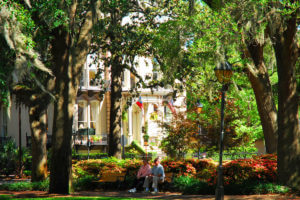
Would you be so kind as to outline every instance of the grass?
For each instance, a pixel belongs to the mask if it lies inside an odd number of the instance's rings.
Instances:
[[[0,195],[0,200],[10,200],[14,199],[31,200],[65,200],[74,200],[72,199],[79,200],[145,200],[147,199],[137,198],[130,198],[112,197],[54,197],[36,198],[15,198],[11,195]]]

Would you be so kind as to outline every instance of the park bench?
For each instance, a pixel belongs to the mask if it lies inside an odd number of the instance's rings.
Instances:
[[[100,179],[95,182],[100,183],[104,183],[104,184],[101,185],[105,187],[105,184],[107,185],[116,184],[117,188],[120,189],[125,180],[126,174],[127,176],[127,171],[123,171],[121,172],[102,172],[100,176]]]
[[[165,191],[171,188],[169,187],[172,187],[173,177],[174,179],[174,173],[172,172],[167,172],[166,171],[164,180],[163,182],[159,182],[159,186],[158,184],[159,189]]]
[[[126,187],[125,182],[126,177],[128,173],[128,171],[118,172],[110,172],[106,171],[101,173],[100,178],[96,181],[95,182],[100,184],[102,188],[108,187],[109,189],[112,185],[116,187],[114,188],[121,189],[122,187]],[[166,174],[165,172],[165,177],[163,182],[159,182],[159,186],[158,184],[159,189],[165,191],[171,188],[172,186],[173,179],[174,177],[174,173],[172,172],[167,172]]]

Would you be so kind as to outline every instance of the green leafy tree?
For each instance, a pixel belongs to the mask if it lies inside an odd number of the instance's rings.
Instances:
[[[233,35],[239,38],[239,36],[236,25],[229,20],[225,14],[219,18],[217,14],[212,12],[207,6],[196,4],[194,14],[190,15],[187,2],[183,1],[180,8],[172,10],[177,14],[166,23],[162,24],[157,32],[153,45],[156,52],[155,56],[164,74],[164,83],[173,84],[174,88],[178,90],[185,88],[187,92],[187,103],[188,109],[193,109],[198,98],[205,103],[206,109],[219,109],[215,101],[216,91],[219,90],[219,86],[213,73],[213,69],[221,58],[224,50],[221,47],[224,43],[230,53],[228,53],[231,62],[242,61],[239,49],[239,44],[236,44],[237,39],[232,39]],[[247,134],[252,144],[248,143],[251,146],[255,140],[262,137],[262,130],[253,91],[245,73],[234,73],[233,85],[227,95],[229,99],[234,99],[236,105],[238,105],[242,108],[236,112],[241,112],[238,119],[233,120],[237,130],[247,130]],[[203,120],[211,121],[213,112],[203,113]],[[222,34],[219,26],[229,29],[229,27],[233,30]],[[215,121],[215,134],[219,133],[218,126],[220,124]],[[238,115],[238,113],[230,112],[226,111],[226,115]],[[176,80],[180,80],[182,84],[176,84]],[[244,135],[243,131],[237,134]],[[242,68],[238,68],[239,71],[242,72]],[[224,22],[228,22],[227,26]]]
[[[194,55],[207,59],[204,63],[208,65],[213,63],[227,58],[230,62],[242,64],[239,68],[236,64],[237,69],[245,71],[254,91],[266,142],[267,152],[278,152],[279,180],[284,183],[294,187],[299,186],[299,168],[296,163],[299,156],[299,146],[294,144],[299,144],[299,125],[296,74],[296,65],[299,55],[297,35],[298,25],[297,19],[299,7],[298,1],[227,1],[205,1],[212,10],[200,4],[195,4],[195,11],[192,13],[200,13],[193,16],[198,22],[193,24],[201,24],[197,32],[192,32],[192,38],[194,49]],[[275,104],[277,95],[272,94],[277,89],[272,87],[269,73],[274,65],[278,76],[278,121],[277,118],[277,112]],[[276,62],[268,66],[266,62],[270,58],[275,56]]]
[[[38,181],[46,178],[47,174],[46,138],[46,126],[44,121],[45,117],[42,113],[40,119],[38,115],[31,112],[36,109],[36,94],[45,93],[44,87],[40,82],[38,74],[45,74],[42,76],[48,76],[52,74],[51,72],[39,58],[39,52],[34,48],[33,35],[32,33],[35,27],[29,11],[25,9],[23,4],[20,2],[5,1],[0,4],[0,15],[1,23],[0,33],[2,40],[1,50],[5,57],[1,57],[1,63],[5,78],[4,82],[5,86],[2,91],[2,97],[7,97],[8,90],[17,96],[17,102],[21,103],[29,107],[30,113],[30,120],[32,131],[32,144],[32,154],[33,158],[32,173],[32,181]],[[44,109],[48,104],[46,103],[49,98],[49,93],[46,93],[48,98],[44,100]],[[25,85],[25,82],[30,82],[30,84]],[[43,123],[38,123],[41,118]],[[32,92],[35,87],[35,93]],[[6,101],[8,99],[1,98]]]
[[[60,1],[53,0],[49,1],[19,1],[14,4],[10,1],[6,1],[8,6],[20,8],[28,15],[34,25],[31,31],[33,34],[28,37],[35,45],[32,49],[40,54],[32,59],[42,66],[46,65],[53,71],[55,78],[43,74],[40,82],[35,84],[41,86],[43,93],[30,90],[32,95],[31,98],[30,117],[33,136],[37,136],[37,142],[33,141],[33,146],[37,145],[36,153],[40,152],[45,153],[44,148],[45,135],[43,119],[49,98],[44,101],[46,96],[52,94],[54,97],[54,114],[52,148],[52,160],[50,168],[50,187],[49,191],[52,193],[69,193],[70,180],[71,176],[71,148],[72,120],[73,110],[82,69],[90,49],[92,30],[99,17],[99,13],[100,1]],[[32,58],[27,56],[22,60],[26,63]],[[28,82],[31,84],[30,78],[27,77],[22,83]],[[25,92],[24,88],[18,88],[20,92]],[[18,38],[11,38],[12,41],[19,41]],[[21,55],[25,56],[27,52],[24,50]],[[43,156],[39,160],[45,160]],[[24,43],[15,43],[19,45]]]
[[[121,112],[122,82],[122,78],[125,68],[130,71],[137,81],[134,87],[133,85],[130,92],[132,96],[138,95],[138,88],[153,87],[162,83],[154,82],[147,83],[138,73],[136,69],[137,61],[140,57],[153,57],[153,51],[151,45],[155,32],[156,27],[163,23],[156,19],[169,14],[164,9],[168,10],[169,6],[159,1],[154,1],[150,2],[146,1],[138,1],[134,0],[126,1],[117,0],[119,1],[104,0],[100,9],[104,16],[99,22],[97,29],[98,33],[97,37],[94,37],[96,45],[93,49],[96,52],[100,50],[102,54],[107,53],[106,57],[102,58],[105,64],[105,70],[110,69],[110,82],[111,80],[110,90],[107,95],[110,100],[110,116],[109,147],[108,151],[110,156],[121,157],[121,151],[120,134],[122,113]]]

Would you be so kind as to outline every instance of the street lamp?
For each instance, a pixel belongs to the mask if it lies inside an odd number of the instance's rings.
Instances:
[[[201,129],[199,115],[202,111],[203,105],[200,101],[201,100],[197,100],[197,104],[196,102],[197,108],[197,120],[198,124],[197,122],[198,128],[198,133],[196,134],[201,135]],[[198,153],[198,159],[200,159],[200,146],[199,144]]]
[[[231,65],[226,61],[222,63],[221,63],[214,69],[216,77],[217,77],[218,81],[222,84],[222,88],[221,93],[222,93],[221,106],[221,121],[220,142],[219,162],[218,171],[218,178],[216,192],[216,200],[223,200],[224,198],[223,174],[222,158],[223,154],[224,142],[223,144],[224,134],[224,118],[225,98],[225,92],[227,91],[230,80],[231,77],[233,73]]]
[[[196,102],[197,108],[197,114],[200,114],[202,110],[203,106],[203,104],[199,101],[201,100],[197,100],[197,104]]]

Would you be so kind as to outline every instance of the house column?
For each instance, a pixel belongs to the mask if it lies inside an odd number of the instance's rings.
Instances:
[[[143,132],[142,134],[143,130],[144,122],[143,110],[141,110],[140,113],[140,120],[141,118],[140,123],[139,130],[140,128],[139,132],[140,144],[143,145]]]
[[[128,109],[128,144],[132,144],[131,143],[133,140],[132,123],[133,123],[132,120],[132,114],[133,116],[132,109],[132,105],[130,105]]]

